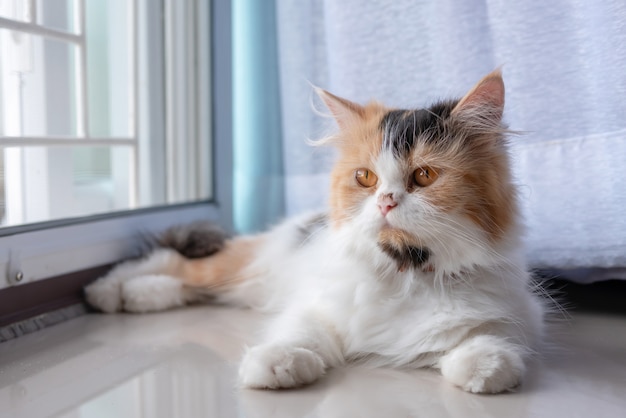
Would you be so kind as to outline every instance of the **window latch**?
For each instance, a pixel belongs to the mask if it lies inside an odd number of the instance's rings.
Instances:
[[[26,280],[21,264],[21,250],[11,250],[9,255],[8,272],[8,282],[12,285],[17,285],[25,282]]]

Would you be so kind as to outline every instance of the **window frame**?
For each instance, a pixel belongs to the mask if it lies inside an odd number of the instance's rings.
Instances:
[[[212,199],[181,204],[159,206],[98,215],[65,219],[1,228],[0,233],[0,292],[4,289],[120,261],[136,252],[136,240],[142,234],[156,233],[171,225],[198,219],[212,220],[228,230],[232,230],[232,123],[231,0],[212,1],[209,6],[205,0],[197,0],[200,8],[208,13],[211,24],[210,43],[210,68],[211,92],[207,116],[211,121]]]

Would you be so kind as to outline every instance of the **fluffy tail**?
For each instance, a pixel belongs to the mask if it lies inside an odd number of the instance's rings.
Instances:
[[[224,248],[226,242],[229,237],[225,232],[216,225],[207,221],[197,221],[189,224],[174,226],[168,229],[154,240],[158,247],[173,249],[186,258],[193,259],[211,256]]]
[[[132,312],[145,312],[162,310],[204,300],[233,288],[246,277],[245,269],[253,258],[262,237],[243,237],[228,239],[228,235],[214,225],[206,222],[196,222],[186,225],[173,227],[151,240],[149,254],[142,259],[126,261],[116,266],[105,276],[88,285],[85,289],[86,300],[94,307],[105,312],[127,311]]]

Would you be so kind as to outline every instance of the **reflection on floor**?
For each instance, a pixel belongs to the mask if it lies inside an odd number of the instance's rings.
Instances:
[[[237,362],[246,344],[252,344],[263,322],[262,318],[252,312],[220,307],[205,306],[149,315],[87,315],[17,339],[0,344],[0,417],[61,417],[65,418],[118,417],[401,417],[626,417],[626,317],[613,317],[604,315],[576,314],[555,338],[559,345],[531,365],[525,383],[517,392],[492,396],[470,395],[445,383],[436,372],[427,370],[405,371],[351,367],[332,371],[318,383],[303,389],[273,392],[236,389]]]

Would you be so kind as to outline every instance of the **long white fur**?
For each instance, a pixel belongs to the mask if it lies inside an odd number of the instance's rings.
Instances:
[[[203,294],[194,289],[186,288],[182,285],[181,281],[167,273],[173,270],[179,262],[184,262],[183,257],[173,250],[167,249],[158,249],[144,259],[130,261],[120,264],[111,270],[106,276],[95,281],[85,288],[86,299],[92,305],[107,313],[112,313],[122,311],[141,313],[168,309],[183,306],[188,303],[202,300]]]
[[[351,219],[339,228],[322,228],[304,242],[294,246],[312,214],[296,217],[278,226],[264,236],[264,242],[247,268],[252,278],[216,296],[219,300],[274,313],[263,343],[247,352],[240,366],[240,381],[243,386],[255,388],[280,388],[300,386],[316,380],[329,368],[357,358],[382,366],[439,368],[447,380],[470,392],[502,392],[518,385],[524,372],[524,363],[542,336],[544,307],[534,293],[521,254],[518,230],[513,229],[495,245],[478,226],[457,214],[440,212],[417,195],[407,193],[402,182],[400,162],[384,150],[374,163],[381,184],[377,193],[365,199]],[[161,249],[145,261],[122,265],[86,289],[89,302],[107,312],[124,309],[139,312],[179,306],[194,299],[192,290],[175,284],[175,279],[163,275],[180,256]],[[432,254],[433,271],[410,269],[400,273],[395,262],[377,247],[377,235],[386,223],[423,239]],[[384,218],[376,206],[377,194],[393,192],[400,204]]]

